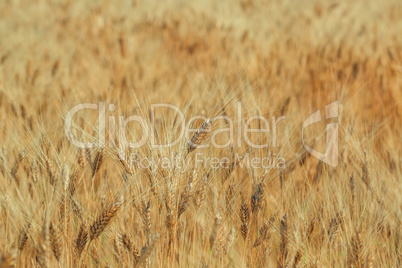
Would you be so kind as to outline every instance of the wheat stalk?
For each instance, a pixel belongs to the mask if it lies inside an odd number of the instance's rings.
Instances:
[[[91,257],[95,263],[95,266],[98,267],[99,267],[100,263],[100,259],[98,251],[96,248],[97,247],[93,247],[91,252],[91,254],[92,252]]]
[[[229,253],[231,247],[232,247],[235,237],[235,229],[233,226],[230,231],[225,240],[224,248],[223,250],[225,255]]]
[[[77,158],[77,162],[81,169],[84,169],[86,165],[85,158],[85,153],[84,149],[80,148],[77,153],[76,160]]]
[[[207,178],[205,176],[204,178],[200,180],[199,186],[195,194],[195,203],[197,208],[201,208],[200,207],[203,202],[205,198],[205,190],[207,182]]]
[[[122,164],[126,171],[127,172],[131,175],[135,174],[134,173],[134,171],[132,165],[130,164],[129,163],[126,157],[123,152],[117,151],[117,153],[116,153],[119,160],[121,164]]]
[[[253,215],[257,210],[259,210],[260,209],[264,194],[264,187],[263,182],[262,182],[258,184],[256,189],[254,193],[251,198],[251,211]]]
[[[259,235],[255,240],[253,246],[253,247],[257,247],[259,246],[268,239],[269,239],[270,235],[270,231],[271,227],[275,220],[275,217],[273,216],[268,220],[270,221],[266,221],[259,231]]]
[[[93,240],[99,237],[101,234],[111,222],[112,220],[117,214],[121,206],[121,203],[112,203],[114,204],[110,204],[107,208],[105,208],[95,221],[93,223],[90,228],[89,234],[90,238],[90,240]]]
[[[350,212],[352,219],[354,219],[356,214],[356,192],[355,181],[353,175],[352,176],[351,174],[349,183],[350,193]]]
[[[76,201],[72,198],[70,198],[71,202],[71,207],[73,212],[76,217],[82,220],[83,218],[82,213],[83,215],[81,205],[78,204],[77,201]]]
[[[70,170],[67,164],[64,164],[62,171],[62,184],[65,191],[67,191],[68,188],[70,183]]]
[[[21,251],[23,250],[28,240],[28,235],[30,228],[30,224],[29,222],[28,226],[21,231],[18,238],[18,250]]]
[[[100,168],[102,164],[104,161],[104,153],[103,149],[100,149],[97,154],[93,162],[91,168],[92,166],[92,177],[94,177],[97,172]]]
[[[210,248],[213,248],[214,243],[216,239],[216,237],[222,222],[222,218],[218,213],[215,217],[213,228],[211,233],[209,241],[210,241]]]
[[[72,197],[74,194],[76,190],[76,186],[78,179],[79,174],[78,171],[75,171],[70,177],[69,181],[68,190],[67,189],[68,194]]]
[[[338,236],[340,225],[342,224],[343,220],[343,214],[341,213],[337,213],[335,217],[331,219],[330,224],[328,231],[330,246],[333,246]]]
[[[249,208],[246,202],[243,199],[243,201],[240,208],[240,217],[241,225],[240,230],[244,240],[246,240],[248,232],[249,226],[248,227],[250,217]]]
[[[78,236],[75,241],[75,247],[77,251],[78,255],[78,257],[80,257],[87,243],[88,239],[88,227],[86,222],[85,222],[81,224],[78,234]]]
[[[285,214],[282,218],[280,228],[281,241],[280,246],[280,250],[279,263],[278,263],[280,267],[285,267],[288,254],[288,231],[287,214]]]
[[[295,255],[293,265],[294,268],[296,268],[300,262],[302,257],[302,254],[300,250],[298,250]]]
[[[23,160],[25,157],[25,151],[22,151],[18,156],[10,173],[12,178],[15,178],[17,172],[20,164]]]
[[[205,121],[201,126],[194,134],[191,139],[187,142],[187,154],[191,152],[197,148],[199,146],[206,136],[211,130],[212,125],[213,121],[213,118]]]
[[[133,249],[133,244],[130,238],[130,235],[126,233],[125,233],[120,237],[121,239],[121,243],[123,244],[127,251],[131,253]]]
[[[45,157],[45,162],[46,168],[48,175],[50,184],[54,186],[55,186],[56,182],[55,170],[54,169],[53,165],[51,161],[48,157]]]
[[[178,207],[178,219],[184,213],[188,206],[193,194],[193,189],[192,182],[190,181],[185,188],[182,194],[181,195]]]
[[[37,253],[36,257],[38,262],[40,266],[45,268],[48,267],[49,251],[49,240],[48,229],[48,225],[45,218],[42,228],[41,236],[39,241],[39,245],[37,248]]]
[[[119,233],[116,233],[113,239],[113,243],[114,253],[113,255],[115,260],[118,264],[121,264],[122,263],[123,255],[121,245],[121,237]]]
[[[143,197],[141,204],[141,215],[143,223],[144,232],[147,236],[150,234],[151,226],[151,216],[150,211],[151,205],[150,201],[148,202],[147,203]]]
[[[357,267],[362,267],[363,265],[363,258],[364,260],[363,254],[364,244],[361,238],[361,236],[360,232],[356,232],[352,239],[351,245],[353,260],[353,264]]]
[[[54,226],[52,222],[51,222],[49,226],[50,242],[51,247],[55,258],[59,263],[62,252],[62,240],[59,232],[56,226]]]

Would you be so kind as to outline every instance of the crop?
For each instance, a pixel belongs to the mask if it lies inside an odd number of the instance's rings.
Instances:
[[[144,1],[22,1],[0,2],[0,178],[0,267],[204,267],[401,267],[402,177],[401,162],[402,112],[402,5],[397,0],[381,1],[247,1],[194,1],[187,3]],[[309,154],[303,140],[315,151],[325,152],[327,125],[338,123],[338,164],[335,168]],[[84,103],[94,104],[96,109],[81,109],[72,119],[71,133],[78,141],[95,144],[92,148],[79,148],[72,143],[65,129],[68,112],[75,106]],[[309,116],[321,109],[322,120],[303,130],[302,125]],[[337,118],[325,118],[325,106],[336,101],[339,105]],[[139,148],[120,147],[124,139],[137,144],[146,133],[151,133]],[[173,105],[182,112],[183,117],[172,108],[153,106],[161,103]],[[175,145],[164,148],[154,146],[176,141]],[[180,135],[184,128],[194,129],[189,135]],[[143,121],[127,121],[133,114]],[[252,119],[257,116],[264,117],[266,121]],[[247,132],[247,128],[266,132]],[[263,148],[257,148],[256,144],[268,144]],[[267,162],[252,165],[262,159]]]

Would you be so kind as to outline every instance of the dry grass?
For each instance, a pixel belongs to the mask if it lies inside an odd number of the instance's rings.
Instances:
[[[399,0],[380,1],[253,1],[169,1],[165,3],[154,1],[20,1],[0,2],[0,267],[119,267],[401,267],[402,173],[401,121],[402,109],[402,5]],[[182,109],[187,123],[192,116],[203,115],[211,121],[194,121],[190,127],[200,130],[169,149],[152,148],[150,139],[139,149],[116,150],[108,141],[118,142],[108,130],[113,124],[112,115],[118,127],[118,115],[141,115],[148,125],[155,123],[157,144],[173,141],[180,133],[180,118],[170,110],[158,110],[153,118],[150,114],[151,103],[170,103]],[[301,125],[310,114],[339,99],[339,165],[334,169],[305,152],[301,138]],[[64,118],[72,107],[81,103],[106,102],[106,148],[79,149],[70,144],[64,131]],[[249,138],[256,144],[277,139],[278,147],[256,149],[236,141],[226,148],[198,148],[214,139],[213,132],[229,125],[220,115],[233,118],[235,138],[249,118],[260,114],[268,118],[286,116],[278,125],[277,135],[252,133]],[[98,136],[98,112],[85,109],[74,118],[74,134],[81,140],[92,143]],[[170,156],[184,156],[189,163],[186,170],[165,168],[157,161],[157,171],[136,166],[128,156],[133,153],[157,160]],[[236,155],[265,157],[270,152],[286,158],[286,168],[267,170],[247,167],[235,161]],[[325,120],[309,128],[306,138],[316,151],[325,151]],[[197,152],[209,157],[229,157],[229,169],[194,164]],[[138,141],[142,131],[136,123],[127,126],[127,140]],[[219,144],[225,144],[229,136],[222,134],[215,136]],[[252,128],[263,128],[262,122],[252,121]],[[238,102],[243,107],[238,118]],[[111,112],[109,104],[115,104],[115,110]]]

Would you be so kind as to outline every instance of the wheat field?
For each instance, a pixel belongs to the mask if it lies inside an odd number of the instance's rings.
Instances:
[[[8,0],[0,3],[0,267],[400,267],[402,260],[401,242],[402,194],[402,2],[397,0],[281,1],[256,0],[132,1]],[[308,148],[323,153],[328,146],[328,126],[337,125],[337,165],[331,165],[314,156]],[[93,105],[80,110],[71,118],[71,132],[66,131],[70,110],[83,104]],[[304,129],[302,124],[318,110],[322,117],[318,122]],[[82,142],[94,144],[93,148],[79,148],[71,142],[71,136]],[[124,146],[124,140],[136,144],[149,130],[153,133],[139,146]],[[327,105],[337,103],[335,118],[329,118]],[[166,106],[155,109],[155,104],[166,104],[176,107],[180,112]],[[176,144],[162,148],[154,145],[171,143],[176,140]],[[182,135],[183,125],[193,130]],[[257,131],[247,133],[247,127]]]

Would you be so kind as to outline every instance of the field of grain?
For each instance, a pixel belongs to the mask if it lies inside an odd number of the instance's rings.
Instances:
[[[0,2],[0,267],[400,267],[402,260],[401,224],[402,216],[402,2],[398,0],[317,1],[313,0],[287,1],[250,0],[140,1],[5,0]],[[307,151],[305,144],[320,153],[326,150],[326,126],[337,123],[337,165],[322,162]],[[71,132],[65,131],[70,109],[86,103],[94,105],[97,110],[82,109],[72,118]],[[136,143],[150,130],[153,134],[138,149],[121,146],[123,139]],[[303,122],[316,111],[321,111],[322,120],[303,130]],[[267,118],[269,132],[246,132],[249,142],[244,141],[244,128],[260,130],[268,128],[263,120],[250,120],[256,116]],[[92,142],[95,146],[87,149],[79,148],[70,142],[68,133],[81,142]],[[325,118],[325,106],[337,102],[336,118]],[[145,125],[129,122],[125,129],[119,129],[130,116],[137,116]],[[182,122],[199,132],[181,136]],[[266,159],[272,162],[269,166],[253,165],[253,159]],[[152,110],[155,104],[175,105],[181,114],[167,106]],[[155,144],[166,144],[177,139],[178,144],[160,149]],[[104,107],[105,125],[100,115],[100,107]],[[214,164],[212,159],[226,162],[221,165]],[[267,144],[266,148],[257,148],[257,144]]]

